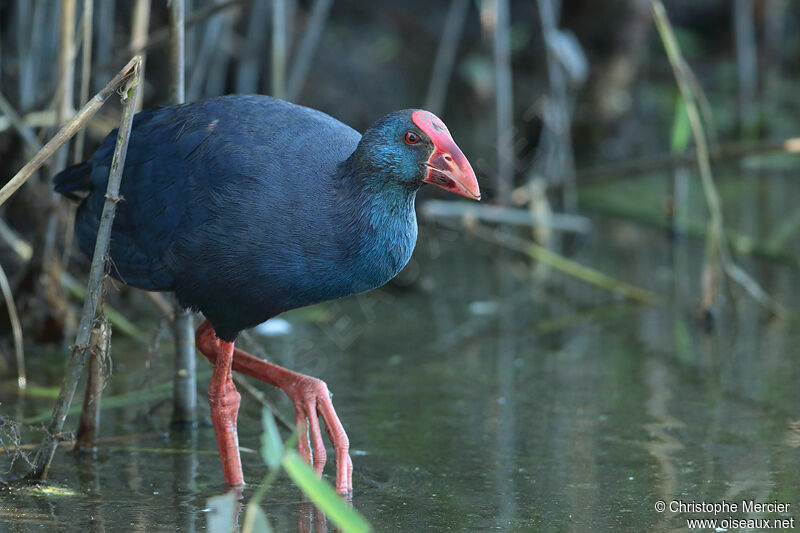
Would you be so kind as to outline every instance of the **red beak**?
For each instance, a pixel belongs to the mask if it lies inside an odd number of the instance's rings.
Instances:
[[[447,128],[441,120],[432,113],[421,110],[412,112],[412,120],[432,141],[434,145],[434,150],[426,163],[427,175],[423,181],[440,187],[454,193],[471,199],[480,200],[481,196],[476,176],[469,162],[453,140]]]

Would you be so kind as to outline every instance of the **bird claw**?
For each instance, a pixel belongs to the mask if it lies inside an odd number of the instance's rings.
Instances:
[[[231,342],[225,344],[227,357],[232,356],[232,361],[209,388],[212,416],[215,409],[222,412],[230,400],[235,400],[237,410],[239,397],[230,378],[230,369],[240,372],[280,388],[290,397],[295,406],[297,418],[298,450],[302,458],[313,466],[317,475],[321,477],[327,456],[319,425],[318,416],[322,416],[336,454],[336,490],[341,494],[350,494],[352,490],[352,462],[349,455],[349,441],[345,431],[335,412],[327,386],[324,381],[291,371],[255,357],[233,346]],[[197,329],[195,338],[197,347],[215,366],[215,374],[218,359],[222,354],[221,345],[210,322],[206,320]],[[240,463],[226,467],[226,450],[236,450],[228,454],[239,460],[238,441],[230,445],[220,446],[226,480],[234,485],[243,483]],[[215,429],[219,440],[221,435],[225,442],[237,438],[235,424],[236,412],[225,416],[219,416]],[[214,408],[220,397],[224,400],[222,405]],[[309,429],[313,444],[313,459],[309,435]]]
[[[327,458],[327,454],[320,430],[319,415],[323,418],[329,438],[336,454],[336,491],[341,494],[349,494],[352,490],[352,463],[349,453],[349,439],[335,411],[327,385],[324,381],[308,376],[300,375],[292,384],[284,389],[295,405],[298,440],[298,451],[302,459],[313,466],[317,476],[321,477]]]

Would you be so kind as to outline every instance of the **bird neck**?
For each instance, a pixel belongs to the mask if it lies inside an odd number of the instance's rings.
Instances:
[[[415,209],[415,198],[418,187],[409,187],[399,182],[388,172],[357,157],[355,152],[341,167],[341,175],[338,181],[340,199],[350,206],[344,228],[353,244],[356,260],[364,263],[365,283],[372,288],[382,285],[399,273],[411,257],[417,239],[417,225]]]

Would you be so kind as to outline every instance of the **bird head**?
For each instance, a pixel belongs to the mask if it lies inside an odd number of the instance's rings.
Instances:
[[[423,183],[429,183],[459,195],[479,201],[481,196],[475,173],[467,159],[455,143],[447,128],[441,120],[432,113],[422,110],[405,110],[392,113],[383,117],[370,127],[363,135],[362,142],[370,146],[369,157],[373,164],[389,171],[391,176],[407,186],[418,187]]]

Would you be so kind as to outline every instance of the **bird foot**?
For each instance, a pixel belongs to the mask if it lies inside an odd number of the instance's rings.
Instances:
[[[295,406],[298,437],[298,451],[302,459],[311,465],[320,478],[327,459],[327,454],[320,430],[319,416],[322,416],[325,425],[336,455],[336,491],[341,494],[348,494],[352,492],[352,463],[349,453],[349,439],[335,411],[327,385],[323,380],[292,372],[292,376],[281,387],[293,402]]]
[[[218,340],[210,322],[205,320],[198,328],[195,336],[197,348],[217,367],[220,356],[227,358],[232,349],[232,367],[222,366],[268,383],[283,390],[292,400],[295,406],[298,436],[298,452],[305,461],[313,466],[318,476],[322,475],[327,456],[319,425],[319,415],[323,418],[336,455],[336,490],[341,494],[350,494],[352,490],[352,463],[349,453],[349,440],[333,406],[327,385],[321,380],[286,369],[233,347],[233,343],[223,343]],[[225,416],[221,408],[219,422],[214,422],[219,441],[232,442],[227,433],[229,427],[233,427],[233,438],[235,438],[235,413]],[[228,383],[229,372],[220,374],[218,380],[213,380],[209,391],[225,391],[229,386],[235,392],[232,382]],[[223,466],[227,482],[236,481],[236,471],[242,481],[241,468],[236,469],[234,464],[227,468],[223,451]],[[227,451],[233,448],[233,444],[224,444]],[[224,447],[220,444],[221,453]],[[214,410],[212,405],[212,419]]]

